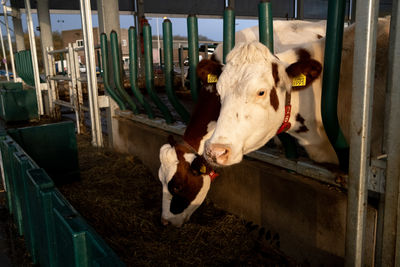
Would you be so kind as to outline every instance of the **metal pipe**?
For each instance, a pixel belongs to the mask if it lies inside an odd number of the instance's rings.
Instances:
[[[56,54],[68,52],[68,49],[59,49],[50,51],[49,52],[48,54],[52,54],[50,55]]]
[[[137,45],[137,37],[136,28],[134,27],[130,27],[128,31],[129,45],[129,58],[130,82],[132,91],[136,98],[143,107],[148,115],[148,117],[152,119],[154,118],[154,114],[151,107],[140,91],[137,85],[138,68]]]
[[[198,82],[199,84],[198,78],[196,74],[196,70],[199,60],[199,53],[198,49],[199,45],[198,38],[198,23],[196,15],[189,15],[187,19],[188,37],[188,45],[189,67],[189,75],[190,87],[193,100],[196,102],[198,98]]]
[[[258,7],[259,17],[259,36],[260,42],[267,46],[270,50],[273,54],[274,53],[273,32],[273,22],[271,4],[269,1],[264,0],[259,3]]]
[[[53,80],[47,79],[48,89],[48,95],[49,109],[50,115],[54,117],[56,115],[55,112],[54,105],[53,101],[56,99],[55,96],[55,83]],[[47,57],[49,69],[48,68],[49,73],[47,74],[49,78],[55,75],[55,68],[54,59],[52,55],[50,54],[49,53],[53,47],[47,47],[45,52],[47,55]],[[19,52],[19,54],[21,53],[23,52]]]
[[[337,115],[337,106],[340,69],[344,23],[346,0],[339,0],[337,1],[329,1],[328,8],[328,15],[326,37],[325,50],[330,52],[324,54],[323,85],[324,90],[322,90],[321,109],[322,119],[326,133],[336,153],[339,160],[340,166],[343,170],[347,171],[349,162],[349,147],[340,128],[339,121]]]
[[[71,103],[74,107],[76,122],[77,133],[80,134],[81,132],[80,122],[79,103],[77,97],[77,86],[76,71],[76,67],[73,48],[71,43],[69,43],[68,46],[68,52],[67,56],[69,63],[69,68],[68,70],[70,74],[71,80],[71,86],[70,101]]]
[[[355,30],[354,56],[353,73],[353,86],[351,110],[351,122],[350,157],[348,188],[347,221],[346,226],[346,231],[345,262],[346,266],[363,266],[363,251],[364,235],[366,224],[367,198],[367,183],[370,155],[370,137],[371,119],[373,99],[373,92],[375,65],[376,35],[379,1],[377,0],[370,0],[362,5],[358,5],[356,15],[357,26]]]
[[[166,106],[162,102],[158,97],[154,91],[154,80],[153,71],[152,42],[152,38],[150,25],[146,23],[143,27],[144,49],[145,65],[146,87],[147,91],[151,98],[158,108],[162,113],[165,119],[168,124],[172,123],[174,120],[170,112]]]
[[[135,104],[132,99],[127,93],[121,84],[121,76],[120,69],[121,65],[120,60],[120,56],[118,44],[118,40],[117,33],[113,30],[110,34],[111,49],[111,53],[114,73],[114,81],[117,91],[118,89],[119,94],[128,104],[131,108],[134,114],[138,114],[138,112]]]
[[[9,28],[8,18],[6,5],[6,1],[2,0],[4,19],[5,21],[7,33],[8,42],[9,48],[11,65],[13,74],[13,80],[16,81],[17,75],[15,69],[14,55],[13,50],[11,36]]]
[[[113,100],[117,103],[118,107],[122,110],[126,110],[126,106],[125,104],[119,95],[112,89],[111,88],[109,81],[109,65],[107,64],[108,60],[108,52],[107,35],[103,32],[100,36],[101,49],[102,61],[103,71],[101,74],[102,76],[105,89],[108,95],[110,95]]]
[[[44,113],[43,103],[40,83],[39,72],[37,56],[36,49],[35,34],[34,36],[33,22],[31,12],[30,0],[25,0],[25,4],[27,23],[28,32],[30,44],[31,56],[33,64],[34,81],[36,92],[38,107],[38,111],[39,115],[43,115]]]
[[[93,31],[90,0],[80,0],[81,21],[82,21],[83,34],[85,45],[85,56],[88,82],[89,104],[91,110],[92,126],[92,144],[99,147],[103,146],[103,141],[101,125],[100,118],[100,112],[98,104],[98,98],[95,60],[94,51]]]
[[[0,29],[0,39],[2,48],[3,60],[3,64],[5,64],[6,76],[8,82],[9,80],[9,74],[7,61],[5,49],[4,44],[3,36],[1,26]]]
[[[235,14],[233,9],[229,7],[224,10],[223,27],[223,40],[224,38],[223,45],[223,63],[226,64],[226,57],[228,53],[232,50],[235,45]]]
[[[384,208],[384,216],[382,240],[383,240],[382,249],[382,257],[381,262],[376,266],[398,266],[400,262],[400,202],[400,182],[400,168],[399,164],[400,160],[400,140],[398,137],[398,132],[400,128],[400,110],[399,106],[400,100],[400,92],[399,87],[400,81],[400,77],[397,72],[400,68],[400,34],[398,30],[400,26],[400,5],[398,1],[394,1],[392,7],[388,61],[388,77],[386,101],[386,112],[387,118],[385,122],[385,152],[387,153],[386,182]]]
[[[76,89],[76,95],[77,99],[76,99],[78,107],[79,119],[80,128],[83,129],[85,128],[84,119],[85,121],[84,115],[84,111],[88,111],[84,105],[83,101],[82,88],[82,84],[80,80],[80,70],[79,66],[80,62],[78,57],[78,53],[75,50],[78,44],[74,43],[72,45],[72,56],[74,61],[75,69]]]
[[[181,87],[184,88],[185,88],[185,81],[184,72],[183,55],[183,48],[181,44],[179,44],[178,52],[178,56],[180,71],[181,83]]]
[[[176,96],[174,91],[173,84],[173,57],[172,34],[172,24],[170,20],[166,19],[163,23],[163,38],[164,60],[164,64],[165,86],[168,98],[170,102],[178,113],[182,119],[186,124],[189,123],[190,117],[189,113],[179,101]]]

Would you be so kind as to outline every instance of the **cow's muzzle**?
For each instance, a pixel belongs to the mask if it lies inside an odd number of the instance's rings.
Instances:
[[[216,165],[227,165],[228,160],[231,153],[231,149],[229,145],[223,144],[207,144],[206,146],[205,153],[207,160]]]

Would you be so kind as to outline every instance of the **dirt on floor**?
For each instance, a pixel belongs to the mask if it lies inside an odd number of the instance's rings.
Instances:
[[[149,170],[134,156],[114,152],[108,149],[99,149],[91,146],[89,137],[80,135],[78,139],[78,145],[81,180],[58,188],[71,203],[105,240],[127,266],[295,266],[295,262],[279,251],[279,236],[215,207],[211,201],[207,199],[203,204],[193,215],[189,222],[180,228],[176,228],[172,226],[163,226],[160,221],[162,192],[160,183],[157,177],[152,176]]]

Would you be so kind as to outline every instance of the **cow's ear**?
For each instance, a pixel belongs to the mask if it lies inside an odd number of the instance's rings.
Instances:
[[[322,67],[321,63],[313,59],[304,59],[306,60],[301,60],[292,64],[285,69],[287,73],[292,82],[292,90],[300,90],[308,87],[320,76],[322,71]]]
[[[169,135],[168,138],[168,142],[173,148],[177,143],[172,135]]]
[[[222,70],[222,65],[216,61],[207,59],[203,59],[198,65],[196,69],[196,73],[200,81],[204,84],[209,84],[216,83],[220,74],[221,74]]]

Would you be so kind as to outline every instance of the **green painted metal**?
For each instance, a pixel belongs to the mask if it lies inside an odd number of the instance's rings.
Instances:
[[[266,1],[261,1],[258,6],[259,14],[259,36],[260,42],[267,46],[272,53],[274,53],[273,40],[273,25],[272,14],[271,3]],[[282,133],[278,135],[278,136],[284,148],[286,158],[293,159],[298,158],[297,147],[295,139],[286,133]]]
[[[145,110],[149,118],[153,119],[154,118],[154,114],[150,105],[144,97],[140,91],[137,85],[138,68],[137,47],[137,35],[136,30],[134,27],[130,27],[128,31],[129,45],[129,62],[130,78],[130,82],[132,91],[136,98],[143,107]]]
[[[32,62],[30,50],[23,50],[25,51],[21,51],[14,54],[14,58],[15,68],[18,75],[20,77],[24,80],[25,83],[31,86],[35,86],[34,79],[33,67]],[[40,82],[44,83],[44,80],[40,78]]]
[[[346,0],[339,0],[337,1],[329,1],[328,8],[328,15],[326,36],[325,51],[329,51],[329,53],[325,53],[324,58],[323,81],[323,86],[321,104],[321,110],[324,127],[330,141],[334,148],[339,160],[340,166],[343,170],[347,170],[349,162],[349,147],[345,139],[340,127],[337,115],[337,108],[338,92],[340,73],[341,56],[343,35]]]
[[[259,3],[258,7],[259,17],[259,36],[260,42],[267,46],[272,52],[274,51],[273,36],[273,23],[272,14],[271,3],[268,1],[264,0]]]
[[[109,77],[108,60],[108,52],[107,35],[103,32],[100,36],[101,51],[102,59],[102,64],[103,70],[101,73],[103,80],[104,86],[107,93],[117,104],[120,109],[122,110],[126,110],[126,106],[119,95],[112,89],[111,88],[108,77]]]
[[[12,149],[12,153],[16,150],[15,145],[16,143],[7,135],[2,135],[1,138],[0,147],[1,151],[3,168],[4,172],[4,177],[6,189],[6,197],[7,207],[10,213],[10,214],[14,213],[13,202],[13,198],[12,200],[13,195],[11,194],[12,188],[10,182],[13,176],[13,172],[12,174],[13,169],[11,167],[10,154],[9,149]]]
[[[166,19],[163,23],[163,37],[164,59],[164,64],[165,86],[168,98],[170,102],[186,124],[190,121],[190,114],[179,101],[176,96],[173,86],[173,53],[172,24],[170,20]]]
[[[19,91],[23,90],[23,84],[20,82],[12,82],[4,81],[0,81],[0,89],[13,90]]]
[[[174,120],[170,112],[166,106],[162,102],[158,97],[154,91],[154,79],[153,68],[152,45],[152,40],[151,29],[149,24],[144,24],[143,28],[144,46],[145,68],[146,83],[146,87],[147,91],[151,98],[158,108],[162,113],[165,119],[168,124],[172,123]]]
[[[10,89],[12,90],[4,89],[0,89],[0,117],[6,122],[27,121],[33,119],[37,119],[39,115],[38,114],[37,104],[36,97],[36,93],[34,89],[21,90],[17,89]],[[23,85],[13,85],[12,88],[19,88]]]
[[[38,165],[46,170],[57,184],[67,183],[79,179],[79,170],[77,146],[75,131],[75,124],[71,121],[62,122],[7,130],[8,133],[22,148]]]
[[[197,102],[198,96],[198,90],[199,82],[198,78],[196,74],[196,70],[199,60],[199,54],[198,47],[199,49],[198,34],[198,21],[196,15],[189,15],[187,18],[188,39],[189,71],[189,78],[192,97],[195,102]]]
[[[228,53],[232,50],[235,45],[235,16],[234,9],[230,7],[228,7],[224,10],[223,27],[223,63],[226,64],[226,57]]]
[[[133,100],[125,90],[122,85],[121,82],[122,75],[121,72],[120,51],[119,52],[118,38],[117,34],[114,30],[110,33],[111,51],[112,61],[114,76],[114,82],[119,94],[122,98],[124,100],[127,102],[134,114],[138,114],[137,110],[136,105]]]

